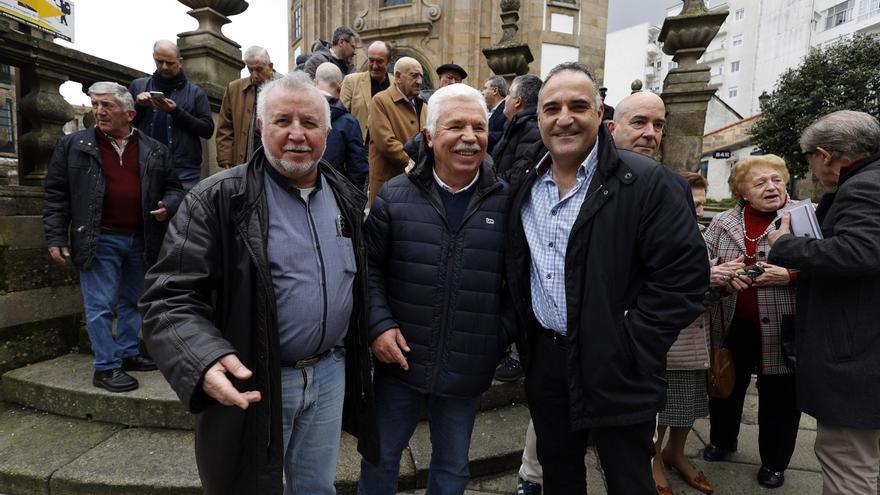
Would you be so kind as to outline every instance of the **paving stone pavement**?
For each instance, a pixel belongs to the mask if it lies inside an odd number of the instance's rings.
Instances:
[[[739,451],[731,456],[730,461],[710,463],[703,460],[702,450],[708,441],[709,423],[707,419],[698,420],[688,438],[685,453],[714,486],[716,495],[751,495],[755,494],[780,495],[820,495],[822,486],[820,467],[813,452],[813,443],[815,439],[816,421],[807,415],[802,416],[796,447],[789,468],[785,474],[785,484],[778,489],[770,490],[760,487],[755,478],[760,465],[757,444],[757,415],[758,403],[757,392],[753,383],[746,398],[739,441]],[[516,494],[517,472],[512,472],[497,476],[473,479],[464,495]],[[590,449],[585,459],[588,467],[588,495],[608,495],[602,480],[595,451]],[[702,493],[685,484],[674,472],[667,472],[671,487],[676,495],[699,495]],[[425,490],[398,492],[410,495],[425,495]]]

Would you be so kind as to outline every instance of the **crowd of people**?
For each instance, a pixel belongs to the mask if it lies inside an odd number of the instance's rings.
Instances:
[[[663,100],[652,92],[635,92],[610,108],[591,70],[578,62],[560,63],[545,76],[489,77],[478,90],[464,83],[468,72],[451,62],[437,68],[439,88],[427,94],[422,64],[407,56],[392,62],[393,45],[379,40],[366,47],[366,71],[355,72],[352,60],[361,43],[355,31],[341,26],[289,75],[276,73],[267,50],[250,46],[242,56],[250,76],[228,83],[215,128],[205,91],[186,79],[177,45],[164,39],[153,46],[156,73],[125,86],[101,81],[88,88],[97,125],[59,139],[47,171],[44,225],[51,260],[78,269],[94,363],[93,385],[114,393],[136,389],[135,372],[159,369],[196,420],[196,458],[205,493],[333,494],[341,430],[355,434],[362,457],[358,494],[395,494],[401,455],[425,410],[431,435],[428,494],[462,494],[470,480],[468,450],[481,396],[494,379],[523,380],[531,417],[525,436],[517,492],[526,495],[587,493],[586,445],[595,444],[609,494],[671,494],[669,472],[708,495],[714,484],[685,457],[684,444],[697,418],[710,417],[710,441],[701,455],[711,463],[736,453],[745,393],[757,374],[760,467],[756,482],[765,489],[783,486],[803,411],[819,420],[815,450],[823,471],[823,494],[876,494],[880,483],[880,371],[873,358],[880,356],[880,123],[868,114],[844,110],[821,117],[801,133],[800,147],[816,178],[835,191],[824,196],[815,212],[823,235],[813,239],[792,232],[787,163],[773,155],[752,156],[733,166],[728,184],[737,205],[702,226],[708,183],[699,173],[676,174],[657,161],[667,116]],[[733,356],[733,390],[709,397],[709,369],[721,347]],[[213,137],[221,172],[200,181],[203,139]],[[149,356],[140,350],[141,329]]]

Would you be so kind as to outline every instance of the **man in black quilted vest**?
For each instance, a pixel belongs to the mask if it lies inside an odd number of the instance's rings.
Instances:
[[[396,492],[400,457],[418,423],[423,405],[427,407],[432,443],[428,493],[462,494],[469,480],[468,451],[480,394],[490,386],[496,364],[510,339],[501,323],[502,299],[503,248],[509,187],[483,161],[489,139],[486,103],[477,90],[458,83],[437,90],[428,111],[422,151],[412,171],[389,180],[379,192],[364,229],[369,263],[371,348],[377,360],[374,381],[380,444],[380,463],[362,462],[358,494],[392,494]]]

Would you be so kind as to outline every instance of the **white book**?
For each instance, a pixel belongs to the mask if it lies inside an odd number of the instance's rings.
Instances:
[[[791,212],[791,230],[792,234],[798,237],[805,237],[815,239],[821,239],[823,238],[818,220],[815,214],[815,208],[809,199],[805,199],[777,211],[777,218],[781,218],[785,212]]]

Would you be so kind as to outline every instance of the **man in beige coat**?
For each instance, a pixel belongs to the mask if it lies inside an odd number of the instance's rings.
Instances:
[[[393,76],[388,74],[388,66],[390,62],[391,48],[389,44],[383,41],[376,41],[367,48],[367,57],[368,71],[346,75],[342,83],[340,101],[359,122],[365,143],[368,142],[368,121],[370,104],[374,96],[394,84]]]
[[[223,97],[216,130],[217,165],[222,168],[227,168],[246,162],[252,151],[260,146],[260,138],[254,124],[256,115],[255,106],[258,88],[266,81],[278,77],[266,49],[258,46],[251,46],[245,51],[243,59],[251,76],[230,82]]]
[[[405,56],[395,63],[395,83],[387,89],[376,94],[372,100],[369,112],[368,127],[371,134],[369,145],[369,206],[385,182],[404,171],[410,159],[404,149],[404,145],[408,139],[426,126],[427,104],[418,96],[423,79],[423,69],[417,60]]]

